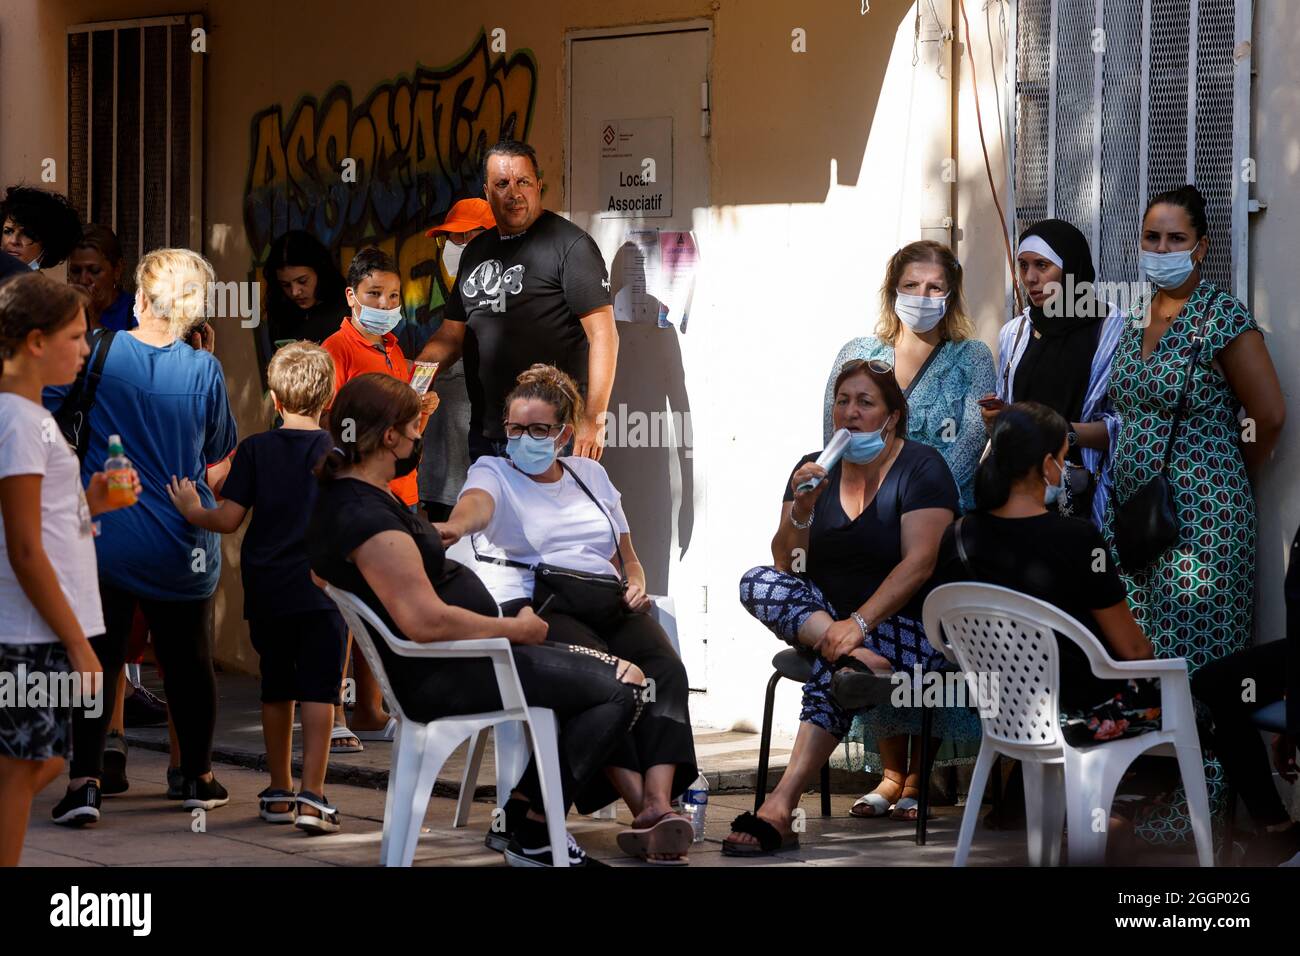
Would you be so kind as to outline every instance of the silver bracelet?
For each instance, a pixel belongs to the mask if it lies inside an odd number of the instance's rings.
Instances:
[[[795,518],[793,503],[789,515],[789,519],[792,526],[799,530],[808,530],[813,522],[814,515],[811,511],[805,523],[799,523]]]
[[[861,634],[864,639],[868,637],[870,630],[866,621],[859,612],[854,611],[851,616],[860,628]]]

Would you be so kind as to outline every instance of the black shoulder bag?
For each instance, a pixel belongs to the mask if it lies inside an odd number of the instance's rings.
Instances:
[[[90,435],[89,418],[106,359],[115,334],[113,329],[101,328],[91,338],[92,355],[75,380],[64,401],[53,415],[54,420],[80,460],[84,461],[88,448]]]
[[[1204,324],[1214,299],[1207,302],[1197,323],[1191,355],[1187,363],[1183,384],[1171,424],[1166,450],[1157,474],[1115,510],[1114,525],[1115,545],[1120,565],[1130,573],[1143,569],[1177,543],[1181,534],[1174,489],[1167,476],[1175,444],[1186,409],[1187,400],[1194,369],[1202,348]]]
[[[618,576],[569,569],[546,563],[527,564],[501,557],[483,556],[474,548],[477,561],[532,571],[534,575],[533,606],[569,615],[599,631],[614,624],[623,611],[622,599],[627,587],[626,575],[619,548],[618,534],[608,513],[574,471],[561,460],[560,465],[608,520],[614,539],[614,555],[619,567]]]

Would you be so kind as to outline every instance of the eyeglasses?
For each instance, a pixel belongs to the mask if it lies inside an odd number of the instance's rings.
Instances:
[[[877,374],[891,374],[894,370],[893,365],[887,361],[880,359],[872,359],[865,362],[866,366],[872,371]]]
[[[557,429],[563,429],[563,424],[533,423],[528,425],[506,421],[504,427],[507,438],[519,438],[526,432],[530,437],[539,440],[548,438],[555,434]]]

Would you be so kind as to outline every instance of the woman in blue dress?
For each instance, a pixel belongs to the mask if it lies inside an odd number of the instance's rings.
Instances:
[[[965,309],[961,266],[949,248],[934,241],[916,241],[901,248],[890,259],[880,293],[881,311],[874,335],[853,338],[840,350],[829,372],[824,408],[824,441],[830,441],[834,378],[845,363],[855,359],[883,361],[891,365],[908,403],[907,439],[931,446],[941,454],[955,479],[963,512],[974,507],[974,475],[987,438],[977,400],[994,389],[995,373],[991,351],[977,336]],[[850,768],[878,770],[883,774],[879,787],[856,802],[851,813],[859,817],[892,814],[896,819],[915,820],[920,779],[920,709],[877,708],[857,717],[847,739]],[[947,707],[935,713],[934,732],[946,740],[978,740],[981,731],[974,711]],[[952,762],[952,754],[940,754],[938,763]]]

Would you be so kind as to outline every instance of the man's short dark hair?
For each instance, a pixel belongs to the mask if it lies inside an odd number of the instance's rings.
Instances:
[[[483,176],[486,183],[488,175],[488,163],[492,155],[502,155],[516,157],[523,156],[529,158],[535,178],[540,178],[535,150],[531,145],[512,139],[503,139],[489,148],[484,156],[483,167]]]
[[[349,288],[355,289],[361,281],[376,272],[388,272],[400,275],[397,264],[389,254],[374,246],[361,249],[355,255],[349,266],[346,281]]]

